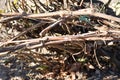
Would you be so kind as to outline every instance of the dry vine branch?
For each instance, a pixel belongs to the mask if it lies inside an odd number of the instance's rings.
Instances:
[[[23,18],[23,16],[28,15],[24,12],[19,15],[17,15],[5,18],[1,19],[0,18],[0,23],[9,22],[7,21],[17,20]]]
[[[9,46],[4,48],[0,48],[0,52],[10,51],[14,51],[25,47],[29,49],[44,47],[52,45],[61,44],[63,44],[67,42],[74,42],[78,41],[76,42],[81,41],[101,41],[99,40],[104,41],[112,41],[110,40],[116,41],[120,40],[120,39],[119,37],[113,38],[115,37],[114,33],[117,33],[112,31],[111,32],[110,31],[108,36],[108,32],[100,32],[98,35],[97,33],[93,35],[93,32],[90,36],[90,34],[86,35],[88,34],[84,35],[86,34],[74,35],[60,36],[54,36],[56,37],[52,36],[49,36],[41,38],[26,40],[12,41],[7,43],[6,45],[10,43],[17,43],[21,42],[23,43],[19,44],[13,46]],[[119,34],[120,32],[120,31],[118,32]]]
[[[5,45],[12,43],[20,43],[33,42],[46,41],[46,40],[53,41],[62,40],[67,39],[65,40],[77,39],[81,39],[85,40],[85,38],[88,39],[94,37],[95,38],[96,37],[100,37],[101,40],[103,38],[101,37],[106,37],[105,41],[106,40],[110,40],[112,39],[107,37],[109,36],[105,36],[109,33],[111,33],[109,35],[113,36],[111,35],[115,36],[112,34],[116,34],[116,32],[119,36],[120,32],[120,31],[108,31],[110,32],[105,31],[103,32],[99,32],[99,35],[98,32],[93,32],[87,33],[76,35],[70,35],[56,36],[52,37],[54,36],[48,36],[41,38],[32,39],[24,40],[18,40],[12,41],[8,41]],[[100,40],[98,39],[96,38],[96,40]],[[92,39],[90,40],[95,40],[93,39]],[[118,37],[117,36],[117,38],[118,38]],[[113,38],[113,40],[114,40],[114,39]]]
[[[70,16],[84,15],[88,15],[102,18],[115,21],[118,22],[120,22],[120,18],[115,17],[110,15],[105,14],[96,12],[94,12],[94,10],[90,8],[86,8],[88,9],[83,9],[75,11],[65,11],[67,10],[53,12],[46,13],[34,14],[27,14],[24,16],[21,17],[26,18],[40,18],[49,17],[60,16],[64,17],[62,16],[68,16],[72,15]],[[10,14],[6,13],[8,14],[5,13],[4,14],[0,14],[0,15],[5,16],[5,15],[8,16],[18,16],[22,14],[20,13],[15,13],[17,14],[8,13]],[[4,22],[4,20],[6,20],[4,17],[3,21],[1,18],[0,22]]]

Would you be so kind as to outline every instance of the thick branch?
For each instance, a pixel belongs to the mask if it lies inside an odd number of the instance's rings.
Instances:
[[[115,38],[115,34],[117,33],[120,34],[120,31],[116,32],[114,31],[110,31],[112,32],[100,32],[98,35],[96,32],[89,34],[91,33],[87,34],[89,33],[78,35],[74,35],[60,36],[49,36],[41,38],[27,40],[13,41],[7,43],[6,45],[10,43],[17,43],[17,45],[11,46],[10,46],[3,48],[1,46],[0,51],[1,52],[10,51],[14,51],[22,48],[25,47],[30,49],[44,47],[54,45],[63,44],[67,42],[73,42],[71,43],[82,41],[113,41],[111,40],[115,41],[119,41],[120,39],[118,36],[117,38],[118,34]],[[23,43],[20,43],[21,42]]]
[[[92,11],[94,10],[90,8],[86,8],[88,9],[82,9],[75,11],[65,11],[67,10],[52,12],[47,13],[33,14],[27,14],[21,17],[22,18],[41,18],[48,17],[61,16],[61,17],[65,16],[69,16],[72,15],[70,16],[84,15],[88,15],[102,18],[115,21],[118,22],[120,22],[120,18],[115,17],[110,15],[105,14]],[[22,14],[19,13],[14,13],[16,14],[10,13],[11,14],[5,13],[4,14],[0,14],[2,16],[18,16]],[[5,22],[3,20],[5,19],[1,20],[0,21],[1,22]]]

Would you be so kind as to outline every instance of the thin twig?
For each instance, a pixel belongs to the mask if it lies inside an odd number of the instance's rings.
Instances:
[[[49,26],[41,31],[39,35],[42,37],[45,36],[45,32],[46,33],[51,29],[62,21],[64,20],[62,19],[60,20],[59,20]]]
[[[96,54],[97,45],[95,40],[94,45],[94,56],[95,58],[99,68],[103,67],[100,65],[102,64],[100,64]]]
[[[80,5],[81,7],[82,5],[84,0],[81,0]]]
[[[120,28],[120,25],[115,24],[105,20],[102,20],[103,23],[110,26],[117,28]]]

